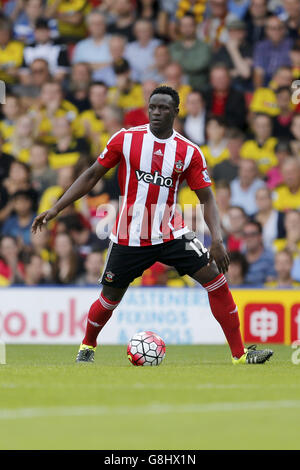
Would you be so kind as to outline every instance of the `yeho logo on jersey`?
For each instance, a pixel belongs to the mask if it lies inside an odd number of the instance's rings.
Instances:
[[[138,181],[142,181],[142,180],[147,183],[151,183],[156,185],[168,187],[168,188],[173,186],[173,181],[171,177],[164,177],[160,175],[158,171],[155,171],[154,174],[145,172],[140,170],[135,171]]]

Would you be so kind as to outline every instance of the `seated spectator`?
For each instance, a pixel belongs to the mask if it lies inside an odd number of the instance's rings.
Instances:
[[[219,180],[215,186],[215,195],[216,201],[218,208],[221,224],[221,228],[225,239],[229,233],[231,229],[229,213],[230,209],[230,204],[231,194],[230,187],[229,183],[224,180]]]
[[[227,0],[208,0],[208,9],[206,17],[198,26],[198,36],[212,47],[213,51],[217,51],[221,46],[221,45],[225,44],[228,38],[228,32],[226,28],[226,21],[228,18],[228,4]]]
[[[21,162],[28,163],[30,156],[30,149],[37,135],[37,129],[35,121],[33,117],[29,114],[25,114],[20,116],[17,120],[12,134],[10,140],[6,142],[3,146],[3,150],[7,153],[12,155]]]
[[[52,169],[56,170],[63,167],[74,166],[78,161],[82,153],[83,154],[87,154],[89,150],[86,140],[83,138],[75,138],[73,134],[71,124],[66,116],[59,117],[56,117],[53,121],[54,128],[53,129],[53,133],[56,143],[51,147],[51,151],[49,157],[49,164]]]
[[[46,278],[50,280],[52,273],[51,263],[55,260],[55,255],[51,247],[50,238],[50,230],[45,226],[42,231],[41,229],[35,233],[31,232],[31,245],[30,250],[41,257],[44,263],[43,270]]]
[[[67,0],[61,0],[58,2],[55,0],[47,0],[46,5],[45,16],[48,18],[57,20],[59,35],[64,43],[69,42],[73,43],[86,36],[85,17],[91,8],[90,3],[85,0],[77,0],[76,2]]]
[[[248,216],[250,216],[257,212],[256,200],[255,197],[256,193],[259,188],[264,187],[264,183],[258,176],[258,172],[256,163],[254,160],[246,159],[242,159],[239,165],[238,177],[230,183],[231,193],[231,205],[238,205],[244,209]]]
[[[246,117],[247,113],[245,99],[243,93],[233,88],[229,70],[224,64],[216,64],[211,68],[210,75],[210,87],[205,95],[207,109],[209,114],[217,115],[223,117],[229,127],[236,127],[242,130],[244,130],[246,126]]]
[[[46,284],[48,280],[45,278],[44,271],[44,264],[42,258],[37,254],[33,252],[28,252],[22,257],[24,266],[24,275],[23,282],[20,284],[27,286],[37,286]]]
[[[28,109],[32,106],[36,105],[37,99],[40,96],[43,86],[51,80],[48,63],[47,61],[41,58],[37,58],[32,61],[28,69],[28,73],[24,74],[20,74],[20,83],[14,85],[13,90],[15,94],[20,100],[24,108]]]
[[[85,39],[78,42],[74,48],[72,60],[73,63],[84,62],[89,64],[93,72],[107,66],[111,61],[111,57],[109,49],[109,39],[106,33],[106,25],[105,18],[101,12],[95,10],[87,15],[86,20],[89,36]]]
[[[18,190],[13,196],[13,214],[8,217],[5,221],[2,228],[2,234],[12,236],[16,238],[20,241],[21,245],[30,245],[30,238],[31,226],[35,216],[34,210],[33,209],[35,201],[35,195],[29,190],[26,191],[22,190]]]
[[[292,40],[286,36],[286,28],[284,23],[279,18],[274,15],[269,17],[266,21],[266,39],[259,41],[256,45],[254,52],[254,75],[253,79],[255,88],[266,86],[271,79],[273,74],[280,66],[285,65],[290,66],[291,64],[289,53],[292,46]]]
[[[276,275],[274,268],[274,260],[272,251],[265,249],[263,245],[262,232],[262,228],[259,222],[252,221],[246,223],[243,229],[244,247],[244,254],[249,265],[247,273],[245,278],[246,284],[254,286],[261,286],[266,282],[273,280]]]
[[[77,253],[73,241],[68,233],[60,233],[56,235],[54,243],[54,251],[56,255],[55,261],[53,265],[53,278],[56,284],[74,284],[76,280],[83,272],[83,261]]]
[[[17,284],[23,281],[24,274],[24,266],[20,259],[20,249],[18,245],[17,239],[12,236],[3,235],[0,240],[0,271],[1,285]]]
[[[231,20],[227,25],[228,35],[228,39],[224,45],[214,54],[212,63],[223,63],[228,67],[232,80],[232,87],[243,92],[246,91],[250,91],[252,86],[251,80],[252,72],[252,65],[253,61],[252,56],[252,44],[247,42],[246,37],[247,32],[246,27],[246,23],[240,20]]]
[[[300,13],[299,4],[297,0],[283,0],[283,10],[282,14],[278,15],[280,19],[284,21],[287,29],[288,36],[293,39],[298,39],[299,35],[300,21]]]
[[[281,211],[285,211],[289,209],[300,209],[300,164],[298,159],[293,157],[288,157],[282,165],[282,170],[283,184],[275,189],[273,195],[273,206],[275,210]]]
[[[84,262],[84,267],[85,271],[82,275],[77,278],[76,283],[78,285],[84,286],[87,285],[95,285],[93,286],[99,285],[99,279],[103,270],[104,264],[103,256],[102,252],[98,251],[92,251],[88,253]]]
[[[245,137],[243,133],[239,129],[231,128],[226,133],[227,143],[226,147],[229,153],[228,158],[219,163],[214,166],[212,173],[213,179],[216,183],[221,180],[225,180],[229,183],[238,176],[238,168],[240,161],[240,151],[244,141]]]
[[[284,237],[281,233],[281,237],[273,241],[273,250],[277,252],[284,250],[288,250],[292,254],[294,258],[298,257],[300,254],[300,213],[296,210],[290,210],[285,213],[284,218],[284,226],[285,232]]]
[[[300,77],[300,46],[299,41],[296,41],[292,47],[290,51],[291,66],[292,70],[292,74],[294,79],[299,79]]]
[[[0,80],[4,81],[5,83],[10,84],[17,82],[18,72],[18,68],[22,65],[23,57],[23,50],[24,46],[22,43],[12,39],[12,25],[9,19],[3,16],[0,19]]]
[[[245,286],[245,277],[247,273],[248,269],[248,263],[244,255],[238,251],[234,251],[229,253],[230,261],[227,274],[226,275],[227,281],[231,288],[240,287]]]
[[[23,9],[19,15],[14,22],[14,37],[18,40],[26,44],[34,43],[35,37],[35,24],[38,18],[42,17],[43,11],[43,4],[42,0],[27,0],[24,2]]]
[[[31,109],[31,113],[38,123],[38,135],[40,139],[49,144],[55,144],[55,138],[53,135],[53,121],[56,117],[67,116],[68,119],[74,127],[76,123],[76,118],[78,115],[78,110],[73,104],[64,99],[62,88],[60,84],[55,82],[47,82],[42,86],[40,98],[36,105]]]
[[[292,119],[291,128],[292,138],[290,142],[290,147],[291,145],[292,152],[295,156],[300,157],[300,114],[295,114]]]
[[[277,165],[276,155],[274,149],[278,141],[275,137],[272,137],[272,122],[271,117],[265,114],[258,114],[254,116],[252,123],[252,127],[254,135],[253,139],[246,140],[243,145],[240,152],[242,158],[251,159],[257,163],[260,174],[264,176],[269,169]]]
[[[135,80],[141,82],[143,73],[146,68],[151,67],[154,63],[154,52],[156,48],[160,43],[159,39],[154,38],[154,32],[153,27],[150,21],[143,19],[136,20],[134,27],[134,33],[136,40],[126,45],[124,57],[128,60]]]
[[[253,218],[261,224],[263,232],[263,239],[264,247],[268,249],[273,249],[273,243],[274,239],[284,236],[285,231],[284,229],[283,222],[284,218],[283,213],[277,211],[273,209],[272,200],[272,194],[271,190],[266,187],[264,187],[257,190],[256,195],[256,203],[258,210]]]
[[[31,182],[33,187],[37,192],[40,197],[47,188],[56,184],[57,175],[55,171],[49,167],[48,156],[49,158],[49,149],[47,145],[43,142],[35,141],[32,146],[30,150],[30,155],[29,162],[31,170]]]
[[[3,116],[0,122],[0,134],[4,141],[10,141],[15,128],[17,119],[21,116],[22,112],[20,99],[14,95],[7,95],[5,101],[5,102],[2,106],[2,112]]]
[[[154,60],[153,64],[143,70],[142,81],[143,82],[147,80],[153,80],[158,83],[162,83],[166,81],[165,72],[166,68],[171,62],[171,57],[168,46],[164,44],[159,44],[154,51]]]
[[[145,107],[134,109],[126,113],[124,117],[124,124],[125,128],[128,128],[146,124],[149,123],[148,108],[148,104],[151,94],[158,84],[152,80],[147,80],[142,84]]]
[[[268,0],[250,0],[250,3],[248,11],[245,16],[244,19],[247,25],[247,39],[249,43],[254,45],[265,38],[265,25],[268,14]]]
[[[80,63],[73,64],[71,68],[70,79],[68,83],[66,95],[66,100],[70,102],[78,109],[79,113],[89,110],[91,106],[88,95],[89,93],[89,88],[91,84],[91,72],[89,64],[82,62],[78,62]]]
[[[266,282],[263,286],[270,288],[282,289],[297,288],[299,289],[300,283],[292,279],[293,257],[289,250],[282,250],[275,254],[275,261],[274,265],[276,274],[276,277],[274,281]]]
[[[277,138],[284,139],[292,139],[293,136],[290,129],[292,120],[294,114],[293,109],[291,105],[291,92],[290,87],[281,87],[276,90],[277,104],[279,110],[279,114],[273,118],[273,131],[272,135]]]
[[[229,218],[230,232],[227,238],[226,243],[227,251],[231,252],[232,251],[241,251],[243,246],[243,228],[246,223],[248,219],[246,212],[242,208],[238,206],[230,206],[228,213]]]
[[[180,40],[172,43],[170,46],[170,51],[173,61],[179,63],[188,78],[188,82],[192,88],[197,89],[203,88],[207,81],[210,62],[212,57],[210,47],[203,41],[197,38],[197,24],[195,18],[192,14],[186,14],[179,20]]]
[[[114,0],[114,6],[113,10],[115,17],[108,27],[108,33],[112,35],[120,35],[126,37],[127,41],[134,41],[135,37],[133,31],[135,20],[134,6],[133,3],[127,0]]]
[[[269,189],[274,189],[283,183],[282,170],[282,166],[286,159],[291,156],[292,152],[291,147],[288,141],[284,140],[280,140],[276,145],[274,149],[275,154],[278,164],[270,169],[268,171],[266,175],[267,178],[266,182]]]
[[[117,77],[117,82],[115,87],[110,88],[108,98],[109,103],[115,106],[119,106],[123,111],[128,111],[137,107],[144,107],[144,102],[142,88],[140,84],[133,82],[131,75],[131,70],[128,62],[126,59],[122,59],[120,62],[114,65],[114,71]]]
[[[179,95],[180,101],[178,117],[181,119],[186,116],[186,100],[188,95],[192,90],[190,85],[186,84],[183,74],[182,68],[179,63],[174,62],[168,65],[165,70],[165,82],[164,84],[171,87],[177,91]]]
[[[205,104],[203,96],[199,91],[191,91],[188,95],[186,99],[186,108],[187,114],[184,119],[183,126],[184,134],[187,138],[193,142],[198,145],[204,145],[206,138],[205,133],[206,119],[206,115]]]
[[[107,106],[103,109],[103,113],[102,113],[105,130],[101,135],[99,141],[100,149],[100,153],[104,150],[109,139],[117,132],[122,128],[124,117],[122,110],[120,108],[113,106]],[[111,168],[104,176],[104,178],[108,178],[115,172],[116,168]]]
[[[65,77],[69,68],[69,62],[66,45],[60,44],[51,38],[51,31],[48,20],[42,18],[38,18],[35,23],[35,27],[34,32],[35,40],[24,48],[24,56],[22,68],[20,70],[20,74],[24,75],[28,74],[31,63],[36,59],[44,59],[49,65],[49,72],[55,80],[62,81]]]
[[[3,141],[1,134],[0,135],[0,189],[0,195],[1,193],[2,185],[2,181],[6,178],[7,178],[9,171],[11,165],[14,160],[13,156],[2,151]],[[0,208],[1,206],[1,201],[0,203]],[[1,195],[0,198],[1,200]]]
[[[206,145],[202,146],[202,150],[209,168],[212,169],[216,166],[215,165],[229,158],[229,152],[227,147],[226,130],[226,125],[224,119],[218,116],[212,116],[208,118],[206,126],[206,131],[207,141]]]

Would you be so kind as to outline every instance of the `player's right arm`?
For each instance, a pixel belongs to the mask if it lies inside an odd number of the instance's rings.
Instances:
[[[109,169],[100,164],[97,160],[94,164],[81,174],[67,190],[63,195],[55,204],[51,209],[44,212],[38,215],[34,220],[32,226],[32,232],[35,234],[38,228],[42,229],[42,226],[55,217],[65,208],[69,205],[89,192],[95,185],[103,176]]]

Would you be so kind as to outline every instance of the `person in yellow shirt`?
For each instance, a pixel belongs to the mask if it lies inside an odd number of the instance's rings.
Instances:
[[[86,32],[85,17],[91,9],[91,3],[87,0],[47,0],[46,13],[47,18],[51,19],[53,18],[57,19],[60,36],[66,41],[72,41],[84,38]]]
[[[18,72],[18,68],[21,67],[23,60],[23,51],[24,45],[20,42],[16,41],[12,39],[12,26],[10,21],[8,18],[2,17],[0,20],[0,79],[6,83],[11,84],[15,83],[17,80]]]
[[[6,95],[5,102],[2,107],[2,110],[4,117],[0,122],[0,133],[2,137],[4,142],[10,141],[12,136],[14,132],[15,127],[17,118],[21,115],[21,108],[20,101],[18,97],[13,95]]]
[[[229,151],[227,147],[227,140],[225,136],[226,132],[226,127],[225,122],[223,118],[219,116],[214,116],[208,119],[206,127],[207,140],[207,144],[202,146],[201,149],[205,157],[208,167],[211,169],[216,165],[229,158]]]
[[[285,211],[291,209],[300,210],[300,164],[299,160],[295,157],[288,157],[284,162],[282,166],[282,172],[283,184],[276,188],[273,193],[273,206],[275,210],[281,211]]]
[[[284,226],[286,233],[285,238],[279,238],[273,241],[273,249],[275,252],[279,252],[283,250],[288,250],[292,254],[294,258],[298,257],[300,254],[300,213],[296,210],[290,210],[285,214],[284,221]]]
[[[293,280],[291,274],[293,266],[293,256],[289,250],[283,249],[275,254],[274,266],[276,273],[276,280],[265,283],[264,286],[268,288],[278,288],[282,289],[299,288],[300,287],[300,283]]]
[[[252,126],[255,138],[245,141],[241,148],[240,154],[242,158],[251,159],[256,161],[259,170],[262,175],[265,175],[270,168],[277,166],[278,163],[274,149],[278,141],[276,137],[272,137],[272,121],[269,115],[265,114],[256,114],[253,118]]]
[[[112,105],[120,107],[122,110],[127,111],[138,107],[142,107],[145,105],[142,87],[141,85],[132,81],[131,76],[131,71],[129,63],[126,59],[121,59],[112,66],[116,75],[116,80],[117,84],[109,89],[108,98],[108,103]]]
[[[30,156],[30,150],[34,142],[37,135],[37,128],[36,123],[33,117],[29,114],[24,114],[17,119],[15,127],[11,136],[10,140],[3,144],[2,148],[3,152],[13,155],[16,159],[24,163],[28,163]]]
[[[187,96],[191,93],[192,89],[190,85],[184,83],[184,79],[183,72],[181,65],[177,62],[173,62],[167,66],[164,72],[166,79],[167,80],[160,85],[165,85],[169,86],[177,91],[179,95],[180,101],[178,117],[181,119],[185,117],[187,113],[186,106],[186,102]]]
[[[35,118],[38,125],[38,131],[39,139],[48,144],[55,144],[55,138],[53,134],[53,120],[58,117],[66,116],[72,124],[72,130],[76,131],[78,113],[78,109],[70,102],[64,99],[61,85],[58,83],[49,81],[44,84],[41,91],[40,98],[36,105],[29,111]]]

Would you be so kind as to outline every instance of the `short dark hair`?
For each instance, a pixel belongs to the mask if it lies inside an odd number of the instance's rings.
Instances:
[[[238,251],[231,251],[233,252],[229,252],[230,263],[235,264],[239,264],[241,268],[243,278],[247,273],[248,269],[248,265],[249,266],[245,256],[241,253]]]
[[[252,220],[250,220],[246,222],[244,228],[247,225],[251,225],[256,226],[256,227],[261,235],[263,231],[262,224],[256,220],[250,219]]]
[[[151,98],[151,97],[157,94],[162,94],[171,96],[173,100],[174,105],[177,109],[179,107],[180,101],[179,95],[176,90],[168,86],[162,85],[164,86],[160,86],[154,89],[150,96],[150,100]]]

